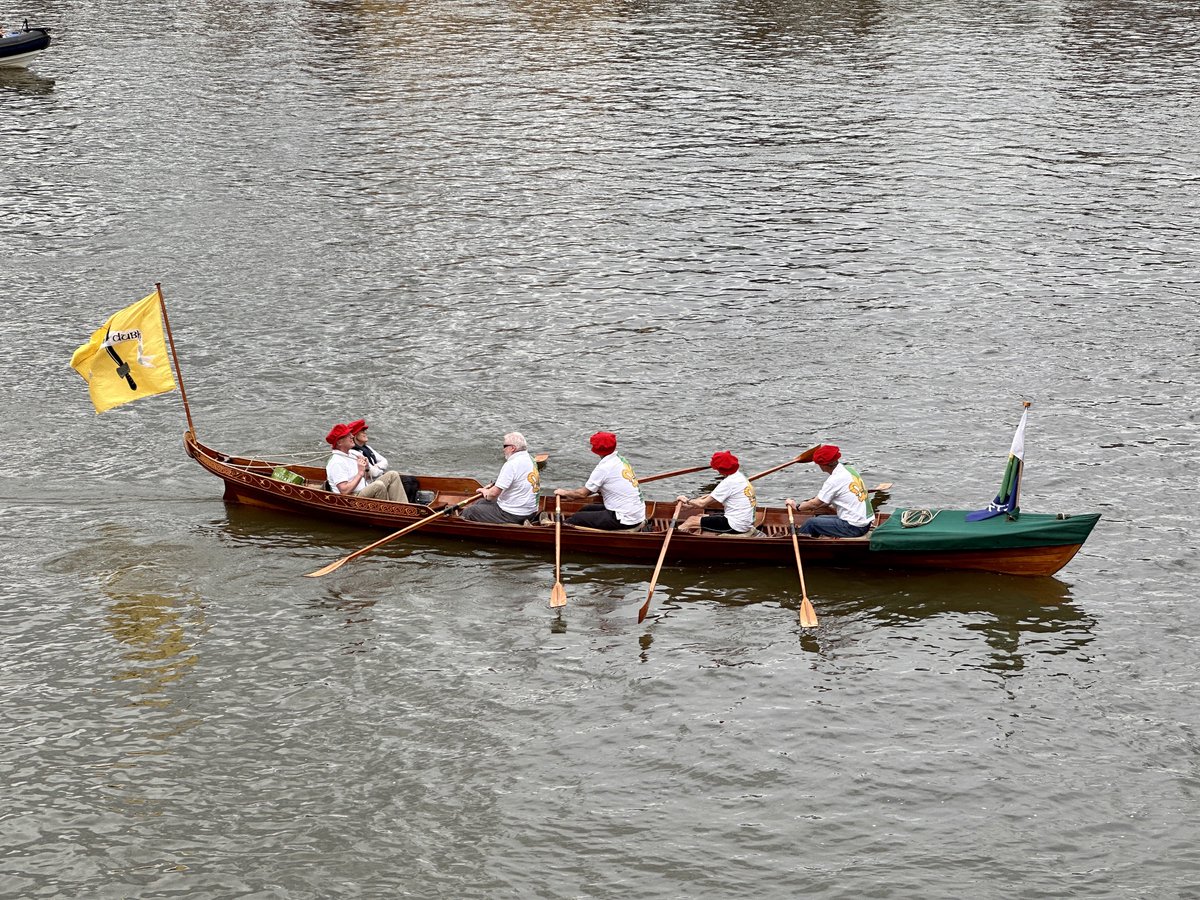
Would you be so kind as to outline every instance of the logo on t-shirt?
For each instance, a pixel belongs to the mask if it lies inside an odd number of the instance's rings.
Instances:
[[[867,497],[867,491],[863,482],[860,477],[856,476],[852,478],[848,488],[860,502],[865,502]]]
[[[637,491],[639,499],[643,498],[639,483],[629,462],[622,457],[618,456],[623,466],[621,472],[622,477],[630,483],[633,488]]]

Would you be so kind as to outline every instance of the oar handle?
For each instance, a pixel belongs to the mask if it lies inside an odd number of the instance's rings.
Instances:
[[[793,501],[789,499],[785,505],[787,510],[789,525],[789,531],[794,536],[798,533],[794,518],[794,512],[795,506]]]

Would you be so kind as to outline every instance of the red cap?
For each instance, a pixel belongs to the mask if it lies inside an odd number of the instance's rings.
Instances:
[[[709,465],[723,475],[728,475],[736,472],[739,467],[739,462],[736,456],[729,451],[718,451],[713,454]]]
[[[813,455],[813,461],[819,465],[833,465],[837,463],[841,456],[839,448],[834,445],[821,445],[815,451]]]
[[[337,441],[346,436],[352,434],[350,427],[345,424],[340,423],[334,425],[326,436],[326,440],[331,446],[336,445]]]
[[[366,431],[368,427],[364,419],[360,419],[347,423],[346,427],[348,428],[350,433],[356,435],[362,431]]]
[[[617,442],[616,435],[610,432],[601,431],[592,435],[590,439],[592,452],[602,456],[610,454],[615,450]]]

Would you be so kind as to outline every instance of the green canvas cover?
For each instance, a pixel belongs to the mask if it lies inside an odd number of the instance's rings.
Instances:
[[[938,510],[930,523],[915,527],[902,527],[901,518],[905,510],[901,509],[871,532],[870,549],[909,552],[932,552],[974,550],[990,550],[1082,544],[1100,517],[1100,514],[1082,514],[1060,517],[1053,514],[1020,513],[1014,520],[1002,515],[976,522],[965,522],[966,510]]]

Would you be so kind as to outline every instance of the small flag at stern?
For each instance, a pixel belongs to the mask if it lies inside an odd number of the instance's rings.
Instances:
[[[968,522],[979,521],[1003,514],[1016,514],[1019,510],[1018,506],[1021,480],[1023,470],[1024,446],[1024,437],[1027,420],[1029,403],[1026,403],[1012,443],[1000,489],[993,501],[986,508],[968,513],[965,518]]]

